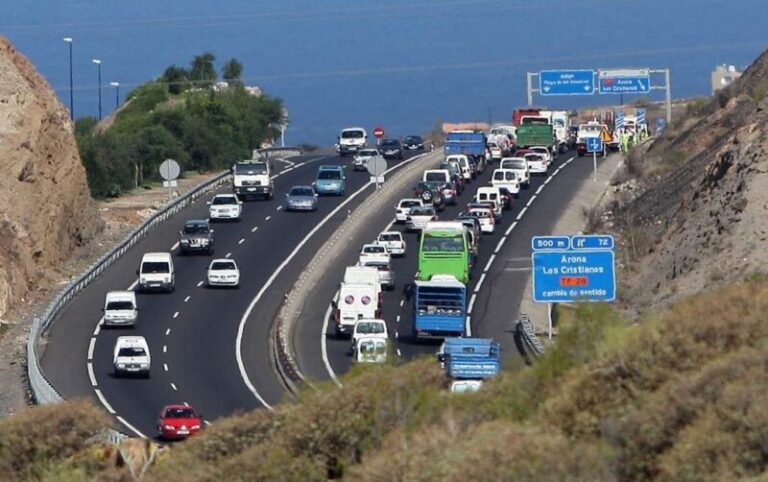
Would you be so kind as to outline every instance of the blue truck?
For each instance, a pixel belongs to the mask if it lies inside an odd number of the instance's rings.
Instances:
[[[482,379],[492,377],[498,374],[500,370],[500,344],[491,338],[446,338],[438,356],[443,363],[448,376],[454,379]]]
[[[481,161],[485,160],[486,153],[487,139],[485,133],[472,131],[455,131],[447,134],[447,138],[445,144],[445,155],[458,154],[463,154],[474,157],[477,161]]]
[[[452,276],[446,275],[433,275],[429,281],[415,281],[413,293],[413,311],[414,315],[413,330],[415,338],[438,338],[464,335],[467,315],[466,311],[467,293],[466,285]]]

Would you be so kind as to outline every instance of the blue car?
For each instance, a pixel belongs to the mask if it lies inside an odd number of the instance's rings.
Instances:
[[[343,167],[338,165],[324,165],[319,167],[317,177],[313,185],[315,191],[320,195],[332,195],[343,196],[345,192],[345,176]]]

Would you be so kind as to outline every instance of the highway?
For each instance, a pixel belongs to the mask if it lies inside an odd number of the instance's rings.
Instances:
[[[572,151],[560,155],[552,165],[548,174],[532,176],[530,188],[522,190],[510,210],[504,212],[494,234],[481,236],[480,250],[468,288],[471,336],[492,337],[501,342],[503,362],[508,366],[521,362],[512,334],[525,286],[525,281],[530,272],[530,238],[535,235],[550,234],[554,224],[581,184],[592,175],[592,162],[579,157]],[[415,341],[412,336],[412,306],[404,288],[417,272],[418,233],[406,233],[402,225],[393,225],[394,206],[385,206],[369,223],[368,239],[355,239],[307,302],[305,311],[322,316],[301,317],[302,323],[297,327],[295,344],[300,368],[306,377],[316,380],[333,379],[349,370],[351,362],[349,338],[336,338],[330,307],[330,302],[337,290],[346,266],[356,264],[362,243],[372,241],[378,233],[390,227],[405,232],[408,248],[405,258],[393,258],[392,265],[397,277],[396,290],[385,293],[382,314],[394,345],[393,355],[407,359],[420,355],[433,355],[439,347],[439,341]],[[480,176],[469,184],[458,200],[458,206],[448,206],[439,216],[441,220],[452,220],[471,199],[478,186],[487,185],[495,164],[490,164]],[[401,197],[412,197],[412,185],[401,193]],[[503,286],[497,282],[502,275],[504,280]]]
[[[202,283],[211,257],[203,255],[178,256],[178,232],[185,220],[207,218],[208,207],[205,203],[214,193],[189,206],[157,228],[135,246],[66,307],[47,335],[42,367],[49,380],[65,398],[91,397],[119,420],[123,432],[150,437],[155,435],[157,416],[163,405],[170,403],[190,403],[209,421],[242,410],[272,407],[285,396],[284,388],[275,375],[268,349],[269,329],[284,296],[315,252],[352,210],[373,191],[367,172],[352,172],[350,157],[316,155],[275,162],[275,200],[271,202],[255,201],[245,203],[241,223],[214,223],[215,257],[232,257],[242,269],[240,289],[209,289]],[[105,329],[100,326],[101,311],[107,291],[135,288],[136,273],[142,254],[151,251],[174,251],[176,290],[170,294],[139,294],[139,321],[134,329]],[[312,183],[319,164],[342,164],[346,166],[346,195],[342,197],[322,197],[315,213],[287,213],[283,211],[285,195],[291,186]],[[142,335],[148,340],[152,360],[151,378],[147,379],[115,378],[112,373],[112,352],[116,338],[123,335]],[[403,164],[390,161],[391,168]],[[220,192],[229,192],[231,188],[224,186]]]

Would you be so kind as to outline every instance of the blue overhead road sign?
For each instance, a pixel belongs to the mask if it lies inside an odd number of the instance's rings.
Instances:
[[[539,72],[539,88],[541,96],[552,95],[592,95],[594,92],[594,70],[547,70]]]
[[[538,302],[613,301],[616,296],[616,290],[614,248],[615,244],[613,236],[608,235],[576,235],[568,236],[536,237],[532,238],[533,253],[532,257],[533,273],[533,300]],[[550,246],[559,242],[563,244],[563,239],[568,239],[570,249],[553,250]]]
[[[603,152],[604,148],[603,141],[601,137],[587,137],[586,148],[588,153],[596,153]]]
[[[598,71],[598,90],[599,94],[639,94],[650,93],[651,89],[650,73],[648,69],[617,69],[613,70],[602,70]]]
[[[532,239],[532,251],[547,250],[563,250],[570,249],[570,238],[567,236],[534,236]]]

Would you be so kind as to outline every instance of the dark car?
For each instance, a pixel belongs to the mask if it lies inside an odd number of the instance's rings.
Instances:
[[[407,136],[403,142],[403,148],[407,150],[424,150],[424,139],[419,136]]]
[[[384,158],[390,159],[394,158],[401,159],[403,158],[403,150],[402,145],[399,140],[395,139],[384,139],[381,143],[378,148]]]
[[[183,229],[179,233],[181,238],[179,244],[180,250],[180,254],[185,254],[193,252],[204,252],[209,255],[213,253],[214,249],[213,228],[212,230],[208,219],[201,220],[188,220],[185,224]]]
[[[432,204],[437,211],[442,211],[445,207],[445,198],[442,191],[446,184],[435,181],[431,181],[429,182],[419,182],[414,189],[415,196],[421,199],[427,205]]]
[[[499,190],[501,194],[502,206],[503,209],[507,210],[511,209],[513,201],[515,195],[506,187],[500,186]]]

